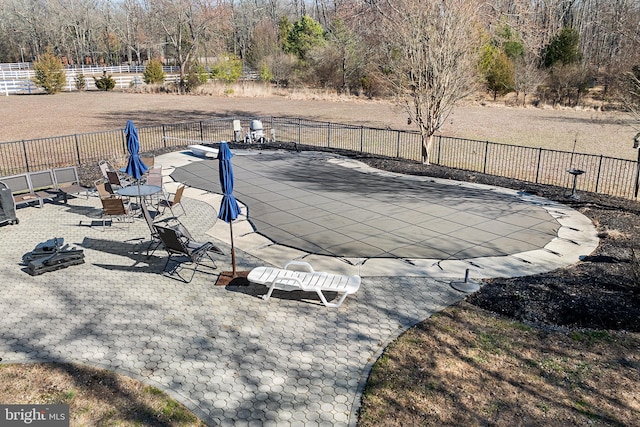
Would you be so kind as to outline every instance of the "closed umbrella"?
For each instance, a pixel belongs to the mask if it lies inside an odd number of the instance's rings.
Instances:
[[[233,171],[231,161],[232,154],[226,142],[221,141],[218,154],[219,166],[219,176],[220,184],[223,195],[218,216],[218,218],[230,224],[231,247],[233,274],[234,278],[236,275],[236,265],[232,226],[232,222],[238,217],[241,212],[240,208],[233,194],[234,180]]]
[[[125,133],[127,141],[127,148],[130,155],[128,161],[125,173],[131,176],[137,181],[138,189],[138,202],[142,203],[140,195],[140,179],[148,169],[148,168],[142,161],[139,156],[139,149],[140,149],[138,133],[132,121],[128,119],[125,129]]]
[[[148,169],[148,167],[144,164],[139,156],[140,145],[137,130],[131,120],[128,120],[126,125],[125,132],[127,140],[127,148],[130,155],[125,172],[138,181]]]

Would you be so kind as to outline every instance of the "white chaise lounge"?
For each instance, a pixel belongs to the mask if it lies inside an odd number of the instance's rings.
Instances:
[[[274,289],[289,291],[298,290],[316,292],[325,306],[330,307],[339,307],[347,296],[356,292],[360,288],[361,278],[357,275],[352,276],[320,272],[316,272],[309,263],[301,261],[290,261],[283,268],[263,267],[253,268],[247,278],[251,282],[267,286],[269,291],[262,297],[265,301],[269,299]],[[336,303],[329,303],[322,292],[336,292],[341,294]]]
[[[188,145],[188,149],[195,155],[201,157],[208,157],[208,154],[212,154],[214,155],[212,156],[217,158],[218,153],[218,149],[216,148],[211,147],[202,145]]]

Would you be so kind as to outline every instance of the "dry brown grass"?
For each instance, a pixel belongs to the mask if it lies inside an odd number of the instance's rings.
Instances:
[[[553,331],[536,329],[497,316],[465,303],[449,308],[406,332],[388,348],[376,363],[368,383],[360,416],[359,426],[469,426],[482,425],[503,426],[636,425],[640,417],[640,359],[637,352],[640,347],[640,334],[598,331]]]
[[[167,394],[156,388],[124,376],[106,370],[73,364],[10,364],[0,365],[0,401],[4,404],[68,404],[70,409],[70,426],[130,426],[153,425],[201,427],[205,425],[197,417],[181,404],[170,398]]]
[[[13,96],[0,97],[0,108],[3,112],[3,124],[0,141],[11,141],[104,130],[123,129],[128,118],[140,126],[212,119],[218,117],[247,116],[284,116],[395,129],[416,129],[407,124],[407,114],[387,100],[369,100],[361,97],[337,95],[331,91],[285,90],[246,84],[232,87],[232,93],[224,94],[224,85],[217,84],[217,89],[198,96],[182,96],[170,94],[147,94],[120,92],[76,92],[53,95]],[[480,103],[471,101],[457,107],[442,128],[443,135],[533,147],[570,151],[586,153],[631,159],[637,159],[638,152],[632,148],[632,139],[636,132],[628,115],[618,112],[579,109],[557,108],[512,107],[503,102]]]

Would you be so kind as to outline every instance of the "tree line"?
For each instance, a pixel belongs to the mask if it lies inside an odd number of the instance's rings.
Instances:
[[[141,65],[154,58],[180,67],[184,75],[197,66],[211,67],[222,61],[239,60],[245,68],[251,68],[263,79],[286,85],[311,85],[373,96],[386,92],[384,42],[411,22],[411,7],[426,7],[433,2],[425,0],[394,2],[385,0],[97,0],[0,0],[0,26],[4,35],[0,40],[0,62],[33,61],[49,48],[67,64],[119,65],[123,63]],[[616,77],[638,64],[640,0],[489,0],[469,24],[478,26],[477,37],[482,39],[478,73],[487,89],[496,96],[515,90],[523,102],[545,82],[543,97],[557,103],[578,103],[585,89],[597,82],[608,91],[616,85]],[[394,8],[399,18],[395,28],[386,29],[384,21]]]
[[[396,96],[425,138],[425,156],[428,156],[429,138],[438,130],[454,103],[482,86],[495,97],[513,92],[518,103],[537,101],[569,105],[579,105],[588,89],[597,86],[603,100],[629,95],[628,82],[640,65],[640,0],[190,0],[0,0],[0,62],[34,61],[49,51],[65,64],[119,65],[123,63],[140,65],[155,61],[180,67],[181,83],[184,90],[210,77],[231,81],[239,76],[238,69],[252,69],[260,80],[286,86],[309,86],[368,96]]]

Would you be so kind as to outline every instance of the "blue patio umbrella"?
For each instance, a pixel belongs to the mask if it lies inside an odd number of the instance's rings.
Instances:
[[[127,148],[130,155],[125,172],[138,181],[148,169],[148,167],[144,164],[139,156],[140,145],[137,130],[131,120],[128,120],[126,125],[125,132],[127,140]]]
[[[234,278],[236,275],[236,265],[232,226],[232,222],[238,217],[241,212],[240,208],[233,194],[234,178],[231,160],[232,154],[226,142],[221,141],[218,154],[219,166],[219,175],[220,185],[223,195],[219,211],[218,218],[230,224],[231,247],[233,274]]]

